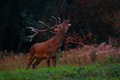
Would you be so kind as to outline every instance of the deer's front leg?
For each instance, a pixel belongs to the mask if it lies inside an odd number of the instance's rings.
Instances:
[[[56,56],[52,57],[52,63],[55,68],[56,66]]]

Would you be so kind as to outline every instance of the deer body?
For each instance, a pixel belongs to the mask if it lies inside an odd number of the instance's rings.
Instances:
[[[60,47],[64,39],[64,37],[68,29],[68,25],[69,27],[68,22],[69,21],[67,21],[63,22],[60,26],[56,27],[59,29],[56,29],[57,31],[56,35],[44,42],[40,43],[35,43],[30,49],[30,54],[29,61],[27,65],[27,70],[32,64],[32,66],[33,70],[43,59],[47,59],[47,66],[50,66],[50,59],[52,59],[52,62],[55,67],[56,65],[56,53]],[[35,58],[36,60],[33,64],[32,63],[34,60]]]
[[[39,43],[34,44],[31,48],[30,51],[30,52],[34,52],[29,54],[33,54],[35,58],[36,57],[43,58],[48,58],[54,56],[55,56],[55,54],[59,48],[62,43],[62,42],[64,38],[64,36],[62,35],[55,35],[55,36],[45,42]]]

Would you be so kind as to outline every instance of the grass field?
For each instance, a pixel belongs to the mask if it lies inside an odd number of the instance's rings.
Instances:
[[[42,61],[40,65],[34,70],[31,69],[27,70],[25,69],[28,61],[28,58],[29,54],[25,54],[21,53],[18,55],[17,55],[12,52],[0,52],[0,80],[120,80],[120,47],[113,47],[113,46],[108,44],[102,43],[102,44],[95,46],[97,45],[84,45],[84,47],[80,48],[70,49],[70,50],[66,52],[65,51],[57,53],[57,67],[51,67],[47,68],[46,65],[46,60]]]
[[[91,64],[91,65],[78,66],[64,65],[57,66],[56,68],[52,67],[49,68],[45,67],[39,68],[35,70],[33,70],[17,69],[13,71],[12,70],[10,71],[0,71],[0,80],[120,80],[120,64],[116,64],[104,65],[95,64]]]

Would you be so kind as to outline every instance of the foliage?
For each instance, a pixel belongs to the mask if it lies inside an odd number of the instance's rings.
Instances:
[[[119,64],[115,64],[109,65],[112,67],[106,66],[102,66],[98,64],[94,64],[90,65],[87,65],[82,67],[80,66],[75,66],[67,65],[67,66],[65,65],[59,66],[55,68],[54,67],[46,68],[41,68],[34,70],[30,70],[18,69],[14,71],[0,71],[0,80],[34,80],[32,79],[39,80],[82,80],[80,79],[85,80],[99,80],[103,79],[108,80],[110,79],[115,80],[119,80],[120,76],[120,68],[119,70],[120,66]]]
[[[101,45],[84,45],[84,47],[80,48],[76,48],[68,50],[70,51],[63,52],[65,53],[61,55],[64,56],[60,58],[61,62],[61,63],[66,64],[81,65],[93,63],[109,64],[114,63],[119,63],[120,61],[120,52],[119,54],[120,50],[119,48],[120,47],[116,48],[109,44],[103,43],[99,44]]]
[[[73,30],[79,34],[80,36],[82,35],[83,36],[87,34],[87,32],[92,32],[96,38],[97,39],[97,43],[102,43],[100,42],[107,41],[105,42],[109,41],[107,40],[109,36],[118,37],[120,37],[119,34],[120,29],[119,26],[119,22],[120,4],[119,6],[120,1],[118,0],[88,0],[90,1],[82,0],[59,0],[61,1],[54,0],[50,1],[52,0],[19,0],[1,0],[0,3],[0,24],[0,50],[8,50],[8,51],[12,50],[15,52],[27,52],[27,51],[33,43],[43,41],[43,37],[44,39],[44,41],[48,39],[49,35],[50,34],[46,34],[42,35],[42,38],[36,37],[31,44],[27,39],[26,41],[26,36],[32,34],[24,27],[27,26],[31,26],[42,29],[41,28],[43,27],[36,21],[41,20],[47,23],[49,22],[50,15],[51,16],[58,16],[62,18],[70,19],[72,26],[69,31],[69,35],[71,35],[73,31]]]

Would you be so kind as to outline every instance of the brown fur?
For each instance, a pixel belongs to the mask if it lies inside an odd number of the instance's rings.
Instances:
[[[58,25],[56,26],[59,26],[55,29],[56,31],[56,35],[46,41],[41,43],[37,43],[33,45],[30,49],[30,54],[29,61],[27,65],[27,69],[32,65],[33,70],[43,59],[47,59],[47,66],[50,66],[50,59],[52,59],[52,62],[55,67],[56,65],[56,53],[60,47],[63,41],[65,35],[69,27],[69,21],[67,20],[62,23]],[[33,64],[33,62],[36,58],[36,60]]]

